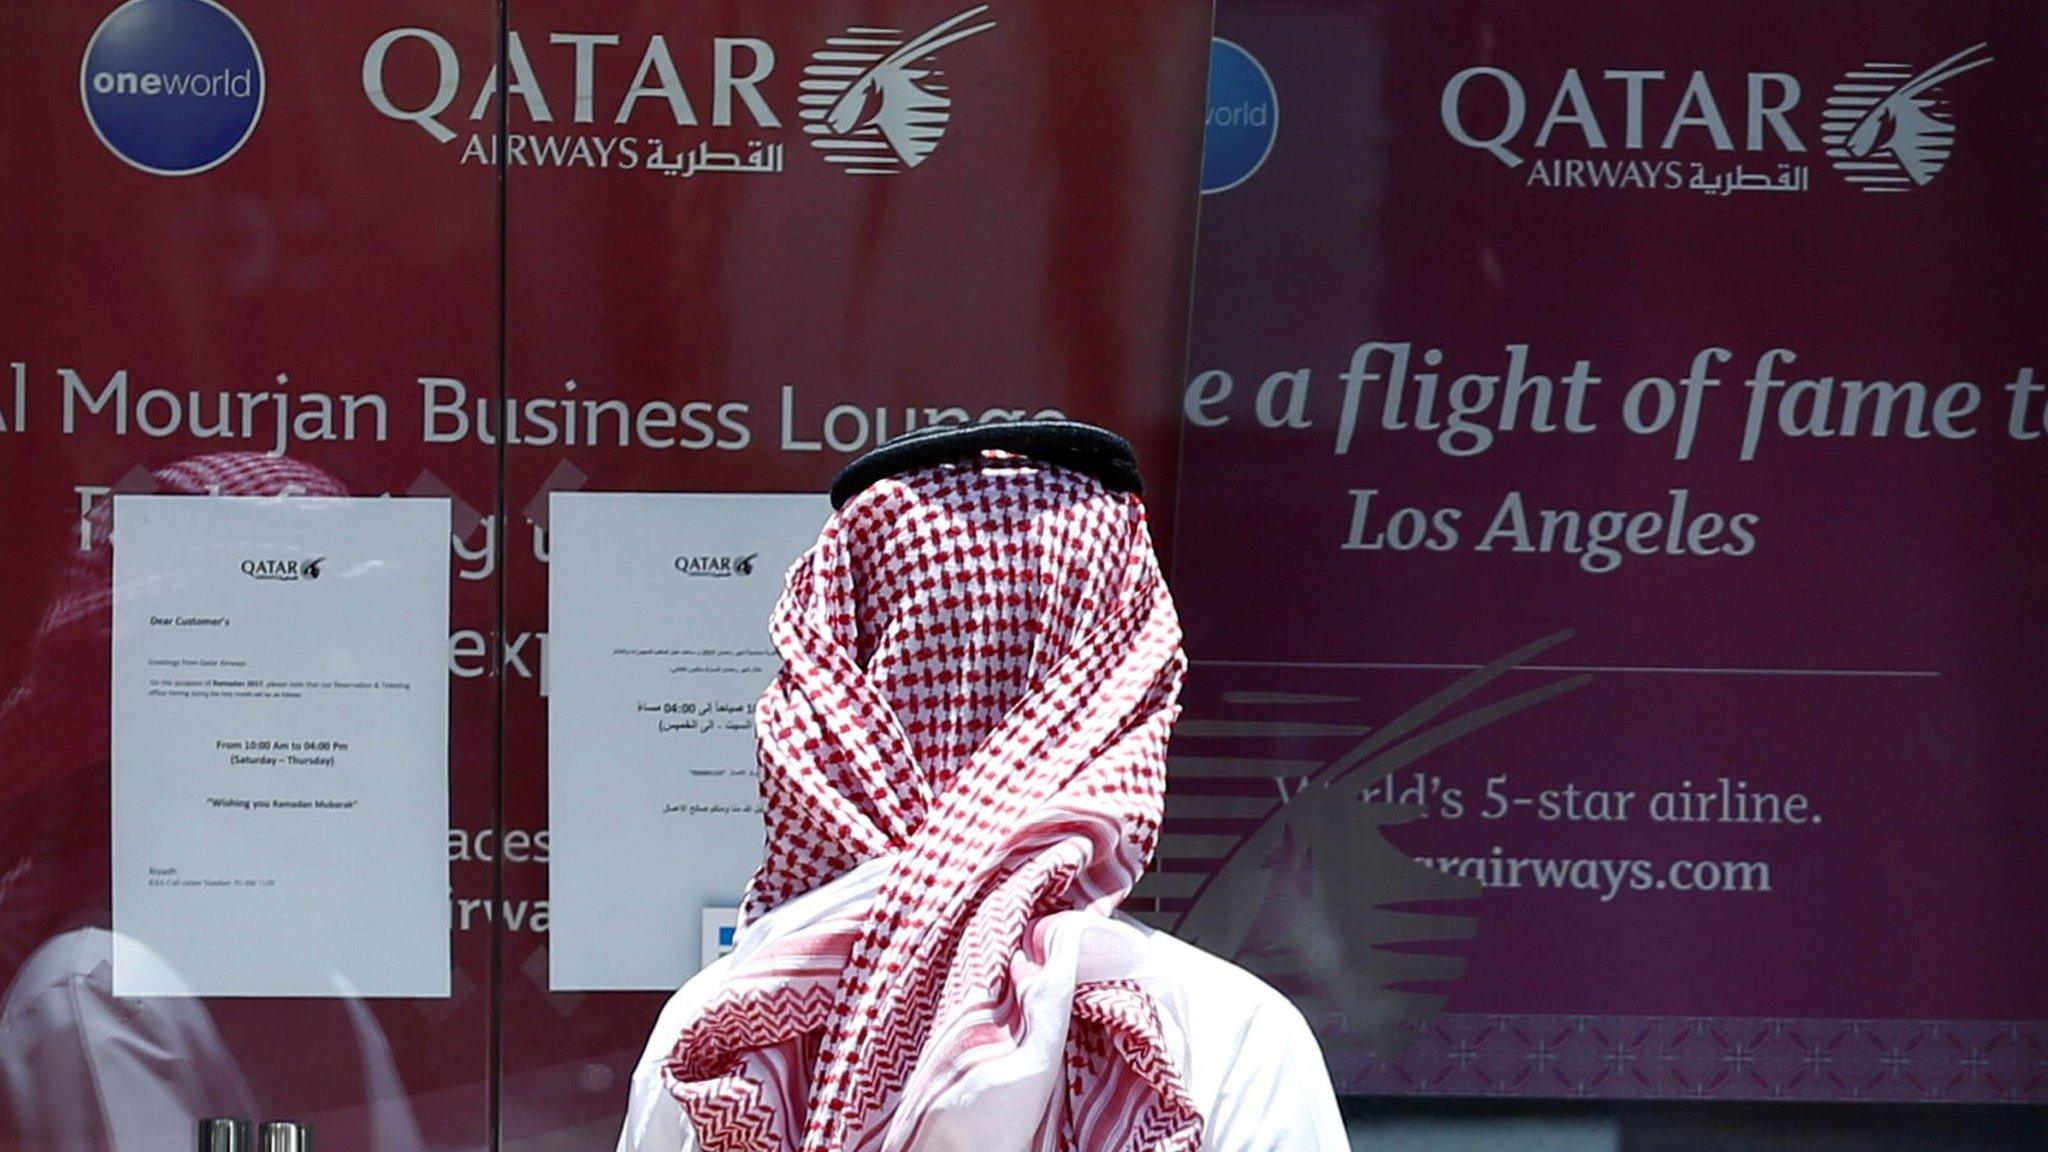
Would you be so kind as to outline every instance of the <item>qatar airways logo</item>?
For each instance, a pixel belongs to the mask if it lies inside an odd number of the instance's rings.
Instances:
[[[1522,174],[1526,187],[1689,192],[1714,196],[1805,193],[1813,187],[1814,141],[1838,177],[1865,192],[1903,192],[1927,185],[1943,172],[1953,150],[1956,131],[1944,85],[1992,61],[1981,42],[1931,64],[1875,60],[1848,71],[1817,101],[1807,100],[1808,86],[1794,72],[1758,71],[1731,74],[1639,68],[1566,68],[1555,80],[1533,81],[1499,67],[1469,67],[1450,76],[1440,94],[1441,125],[1451,140]]]
[[[287,558],[254,558],[244,559],[239,566],[241,572],[250,579],[262,581],[294,582],[317,580],[321,575],[324,556],[304,560]]]
[[[725,579],[753,575],[759,552],[741,555],[677,555],[672,562],[675,571],[689,577]]]
[[[645,171],[684,179],[775,175],[788,169],[793,132],[783,101],[792,100],[813,152],[849,176],[891,175],[931,160],[952,121],[952,78],[940,54],[995,27],[982,4],[925,28],[854,24],[810,52],[799,83],[777,82],[784,55],[770,39],[734,35],[682,41],[660,33],[633,38],[614,32],[507,33],[501,79],[495,44],[474,38],[461,44],[428,27],[394,27],[369,42],[362,60],[362,86],[369,106],[390,120],[412,125],[437,145],[459,147],[460,164]],[[499,136],[495,103],[505,97],[508,132]]]

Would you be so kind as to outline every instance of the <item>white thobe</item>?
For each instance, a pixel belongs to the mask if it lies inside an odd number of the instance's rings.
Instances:
[[[1119,916],[1136,961],[1127,974],[1155,997],[1168,1050],[1204,1123],[1203,1152],[1349,1152],[1334,1093],[1318,1044],[1298,1010],[1275,990],[1245,971],[1159,931]],[[687,982],[664,1006],[633,1075],[628,1113],[617,1152],[701,1152],[691,1124],[664,1083],[662,1067],[686,1026],[693,1022],[724,981],[728,966],[754,946],[871,900],[885,875],[887,860],[874,860],[825,886],[786,903],[747,928],[734,954],[718,961]],[[1027,1125],[1018,1133],[979,1131],[971,1152],[1002,1152],[1027,1146],[1032,1133]],[[915,1152],[951,1152],[927,1147]]]

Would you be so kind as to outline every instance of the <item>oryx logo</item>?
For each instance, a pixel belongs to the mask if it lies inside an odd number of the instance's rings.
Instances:
[[[801,114],[814,147],[850,175],[889,175],[920,165],[934,153],[948,126],[952,101],[934,56],[938,51],[995,27],[994,20],[978,21],[989,8],[982,4],[912,36],[894,28],[851,26],[812,56],[802,83]]]
[[[1992,62],[1981,42],[1922,70],[1896,62],[1868,62],[1846,74],[1834,88],[1823,114],[1823,141],[1837,171],[1848,181],[1871,193],[1897,193],[1928,184],[1941,173],[1951,154],[1955,131],[1940,85],[1962,74]]]

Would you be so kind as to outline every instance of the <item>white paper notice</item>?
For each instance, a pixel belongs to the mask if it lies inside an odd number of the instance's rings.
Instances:
[[[556,493],[550,500],[549,531],[550,984],[556,990],[672,990],[701,966],[705,910],[735,906],[762,853],[763,829],[756,777],[753,719],[755,701],[780,668],[766,631],[788,565],[814,541],[831,510],[824,496],[793,495]]]
[[[114,986],[116,995],[443,997],[449,994],[448,757],[449,505],[444,499],[294,499],[116,496],[112,681]]]

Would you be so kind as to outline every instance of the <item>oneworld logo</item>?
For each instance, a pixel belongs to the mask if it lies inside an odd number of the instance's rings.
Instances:
[[[977,22],[989,9],[984,5],[966,11],[912,36],[894,28],[856,25],[827,40],[826,46],[813,54],[804,74],[801,115],[813,146],[850,176],[890,175],[922,164],[936,150],[950,121],[951,102],[936,52],[996,27],[993,20]]]
[[[241,573],[254,580],[291,582],[320,579],[324,556],[305,560],[282,558],[252,558],[243,560],[240,565]]]
[[[1255,175],[1270,155],[1278,136],[1279,106],[1275,85],[1263,65],[1242,46],[1220,37],[1212,41],[1205,122],[1202,185],[1203,194],[1219,193],[1238,187]]]
[[[741,555],[680,555],[674,558],[673,567],[678,573],[695,578],[726,578],[752,576],[758,553]]]
[[[186,176],[204,172],[227,160],[247,142],[261,117],[266,80],[261,55],[250,32],[234,14],[214,0],[130,0],[106,16],[88,43],[81,63],[80,88],[86,118],[102,143],[121,160],[142,171],[165,176]]]
[[[1953,146],[1955,129],[1940,87],[1948,80],[1992,62],[1981,42],[1922,70],[1896,62],[1867,62],[1835,85],[1823,117],[1823,142],[1836,170],[1849,182],[1871,193],[1897,193],[1930,183],[1945,167]]]
[[[1867,62],[1835,83],[1816,116],[1799,75],[1781,71],[1753,71],[1729,75],[1647,68],[1565,69],[1556,81],[1533,86],[1511,71],[1495,67],[1467,67],[1447,79],[1438,106],[1443,129],[1451,140],[1522,173],[1526,187],[1682,191],[1716,196],[1808,192],[1813,178],[1809,140],[1818,140],[1837,175],[1868,192],[1901,192],[1929,184],[1950,159],[1956,129],[1941,85],[1992,61],[1979,43],[1926,68],[1890,61]]]

